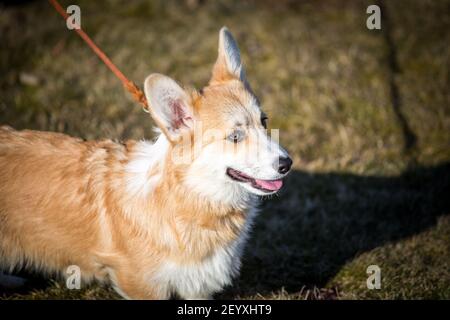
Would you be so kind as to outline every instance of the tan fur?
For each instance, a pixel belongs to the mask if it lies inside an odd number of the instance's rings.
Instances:
[[[135,144],[132,140],[124,145],[110,141],[87,142],[60,134],[25,130],[19,132],[3,126],[0,130],[0,254],[1,261],[4,266],[20,266],[25,263],[50,272],[62,271],[72,264],[79,265],[85,278],[97,277],[103,280],[105,268],[114,272],[117,284],[130,298],[153,298],[147,287],[141,288],[138,284],[144,281],[138,275],[147,274],[157,267],[160,261],[167,259],[184,262],[200,261],[215,249],[235,239],[244,222],[245,213],[224,207],[217,207],[201,198],[185,198],[187,190],[183,190],[179,181],[180,169],[175,170],[168,165],[165,169],[168,173],[155,191],[152,200],[128,198],[123,184],[126,165],[133,154]],[[177,245],[160,241],[168,235],[157,235],[162,231],[167,232],[166,225],[170,227]],[[133,211],[131,217],[124,212]]]

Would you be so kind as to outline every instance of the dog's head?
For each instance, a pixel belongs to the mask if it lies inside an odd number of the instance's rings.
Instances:
[[[189,92],[181,88],[174,80],[159,74],[152,74],[145,81],[145,93],[151,108],[151,115],[171,144],[173,153],[179,155],[171,157],[173,165],[183,169],[183,181],[193,189],[215,198],[234,200],[237,194],[250,193],[260,195],[267,195],[275,193],[282,187],[282,180],[289,172],[292,162],[286,151],[277,143],[277,139],[269,136],[266,128],[267,118],[246,79],[237,44],[230,32],[225,27],[220,30],[218,57],[213,69],[211,80],[208,85],[200,91]]]

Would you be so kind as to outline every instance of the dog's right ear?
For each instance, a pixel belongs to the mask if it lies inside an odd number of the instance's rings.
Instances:
[[[146,78],[144,85],[144,89],[147,100],[149,104],[149,111],[158,126],[171,142],[176,142],[181,138],[183,131],[192,129],[194,119],[192,106],[190,97],[175,81],[168,77],[160,74],[152,74]]]
[[[245,82],[245,72],[241,62],[240,51],[236,41],[230,31],[226,27],[222,27],[219,34],[218,57],[214,66],[210,83],[221,82],[233,79],[237,79]]]

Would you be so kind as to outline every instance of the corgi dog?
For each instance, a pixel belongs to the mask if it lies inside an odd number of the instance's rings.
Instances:
[[[27,130],[17,131],[5,126],[0,129],[0,268],[5,272],[26,268],[52,275],[68,276],[67,269],[72,266],[79,268],[82,284],[95,280],[108,283],[125,299],[166,299],[172,297],[187,299],[208,299],[225,287],[238,275],[243,248],[254,218],[259,197],[274,194],[282,187],[282,180],[290,170],[292,162],[288,154],[266,131],[266,118],[246,79],[237,43],[226,27],[220,30],[218,55],[209,84],[200,91],[184,89],[169,77],[153,73],[145,79],[144,89],[152,117],[160,130],[155,142],[143,141],[116,142],[109,140],[87,141],[62,134]]]

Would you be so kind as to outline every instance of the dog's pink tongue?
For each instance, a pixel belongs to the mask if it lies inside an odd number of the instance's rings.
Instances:
[[[280,178],[280,180],[263,180],[255,179],[255,182],[261,187],[267,190],[275,191],[279,190],[282,186],[283,182]]]

